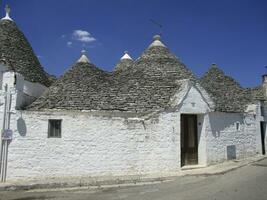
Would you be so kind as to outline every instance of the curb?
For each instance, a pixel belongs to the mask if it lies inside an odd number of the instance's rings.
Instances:
[[[38,183],[18,185],[13,184],[7,185],[0,185],[0,192],[3,191],[14,191],[23,190],[50,189],[72,188],[80,188],[84,187],[88,188],[97,189],[111,187],[133,186],[138,185],[145,185],[161,183],[169,181],[171,181],[170,177],[162,177],[158,178],[141,178],[121,180],[119,179],[113,180],[95,181],[91,181],[76,183],[70,183],[66,182],[58,183],[46,183],[42,184]]]
[[[262,157],[260,158],[259,158],[255,160],[250,161],[246,163],[236,166],[230,168],[219,172],[210,173],[206,173],[192,174],[185,174],[185,176],[210,176],[223,175],[227,173],[231,172],[244,167],[251,164],[267,159],[267,157]]]

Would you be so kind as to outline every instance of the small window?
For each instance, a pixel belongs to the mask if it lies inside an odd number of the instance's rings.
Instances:
[[[61,138],[61,124],[62,120],[54,119],[50,119],[48,122],[48,138]]]

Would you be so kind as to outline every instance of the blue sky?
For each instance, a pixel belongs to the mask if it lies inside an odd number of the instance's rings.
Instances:
[[[267,71],[264,67],[267,63],[267,0],[261,0],[41,0],[3,0],[2,5],[2,16],[4,4],[8,3],[12,8],[11,16],[27,37],[46,71],[57,76],[62,74],[79,58],[81,49],[85,48],[91,61],[102,69],[111,71],[126,49],[133,58],[137,58],[151,42],[153,35],[159,33],[159,28],[149,20],[152,19],[162,24],[162,40],[170,50],[186,64],[196,75],[201,76],[209,67],[213,63],[217,63],[227,74],[232,76],[245,87],[255,86],[261,83],[261,75]]]

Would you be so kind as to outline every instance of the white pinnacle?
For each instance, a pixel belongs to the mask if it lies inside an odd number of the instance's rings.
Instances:
[[[0,20],[8,20],[13,21],[10,17],[9,13],[10,13],[11,10],[9,6],[7,4],[5,8],[6,14],[6,16]]]
[[[161,42],[160,38],[161,39],[160,35],[156,35],[153,37],[154,41],[150,44],[149,48],[152,47],[159,46],[163,47],[167,47]]]
[[[128,51],[125,51],[123,56],[122,56],[120,60],[128,59],[133,60],[131,57],[128,53]]]
[[[82,56],[79,58],[77,62],[80,63],[90,63],[90,61],[86,55],[86,51],[84,50],[81,51]]]

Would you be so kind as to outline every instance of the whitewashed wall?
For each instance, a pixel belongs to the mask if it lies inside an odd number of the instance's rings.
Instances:
[[[62,112],[58,111],[50,112],[33,112],[27,111],[19,112],[15,118],[16,124],[12,125],[15,131],[15,136],[9,147],[9,152],[8,179],[43,177],[70,176],[93,176],[114,175],[159,174],[169,173],[180,170],[180,112],[174,110],[158,114],[156,114],[148,119],[123,117],[117,117],[112,113],[106,114],[79,112]],[[199,126],[200,150],[202,156],[200,156],[201,164],[205,164],[206,160],[204,134],[202,127],[204,123],[204,114],[207,110],[207,106],[201,98],[199,91],[191,87],[181,103],[180,107],[183,112],[192,111],[199,114],[199,121],[201,122]],[[62,119],[62,138],[48,138],[48,119]],[[198,98],[200,101],[195,101],[194,97]],[[194,104],[190,103],[194,99]]]
[[[157,118],[148,120],[143,122],[134,119],[94,116],[88,113],[61,113],[57,112],[49,114],[45,113],[29,112],[23,112],[20,118],[17,119],[18,126],[15,131],[15,136],[9,147],[8,178],[12,178],[64,176],[80,176],[125,175],[155,173],[159,173],[178,170],[180,166],[179,159],[179,117],[178,113],[170,113],[162,115]],[[62,138],[47,138],[48,126],[48,119],[62,119]]]
[[[248,124],[244,119],[243,114],[223,113],[216,112],[214,113],[210,113],[207,118],[206,134],[207,150],[208,163],[210,164],[220,162],[227,160],[227,146],[234,145],[236,149],[236,158],[240,159],[261,153],[257,151],[257,144],[258,146],[257,139],[258,135],[260,134],[257,129],[258,123],[253,116],[250,116],[251,120]],[[235,123],[239,123],[240,128],[238,131]]]

